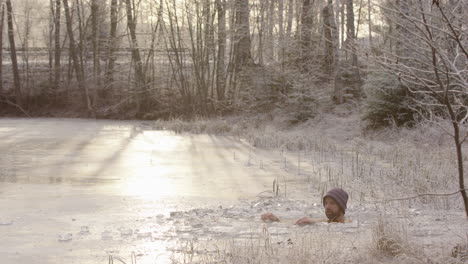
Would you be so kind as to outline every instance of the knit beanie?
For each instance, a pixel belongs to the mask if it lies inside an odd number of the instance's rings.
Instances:
[[[330,189],[323,198],[322,202],[323,202],[324,205],[325,199],[327,197],[329,197],[335,200],[340,207],[343,211],[344,214],[347,207],[348,194],[342,189],[340,188],[332,188],[334,189]]]

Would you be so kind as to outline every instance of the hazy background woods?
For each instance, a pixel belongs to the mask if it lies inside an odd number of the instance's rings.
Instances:
[[[430,104],[432,99],[426,100],[424,89],[417,82],[436,82],[430,61],[424,61],[431,56],[431,45],[448,52],[443,57],[457,65],[445,78],[455,78],[466,90],[466,54],[466,33],[467,17],[462,15],[467,9],[466,1],[372,0],[155,0],[1,0],[2,65],[0,95],[1,111],[8,114],[39,116],[82,116],[155,119],[182,116],[222,114],[237,112],[268,112],[278,109],[285,109],[292,123],[304,121],[314,116],[318,102],[333,99],[335,103],[365,98],[364,105],[368,111],[364,117],[374,126],[411,123],[421,107],[415,107],[414,101],[405,105],[417,95],[417,102]],[[410,73],[409,68],[426,75],[423,80],[401,76]],[[432,40],[423,40],[427,34],[434,36]],[[429,26],[430,34],[423,31]]]

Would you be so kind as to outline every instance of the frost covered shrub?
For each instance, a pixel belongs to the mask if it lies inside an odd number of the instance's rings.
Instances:
[[[311,118],[315,117],[316,113],[317,113],[318,103],[316,99],[310,90],[311,89],[294,89],[287,97],[285,104],[287,115],[287,121],[291,124],[296,124],[304,122]]]
[[[364,107],[364,111],[363,120],[368,122],[368,128],[372,128],[374,129],[392,125],[401,126],[412,126],[414,123],[414,111],[409,108],[409,98],[404,88],[399,83],[396,77],[383,72],[372,72],[369,75],[363,87],[366,97]]]
[[[279,72],[275,69],[256,65],[250,67],[241,72],[240,81],[238,82],[239,88],[238,87],[239,93],[236,108],[243,111],[259,113],[260,112],[267,112],[273,109],[277,103],[281,101],[285,94],[286,94],[292,89],[292,80],[291,76],[283,72]]]

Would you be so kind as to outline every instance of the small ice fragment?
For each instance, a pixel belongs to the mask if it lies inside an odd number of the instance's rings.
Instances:
[[[13,221],[12,220],[8,220],[0,219],[0,225],[4,225],[4,226],[8,225],[12,225],[13,223]]]
[[[261,202],[258,202],[253,205],[254,208],[258,206],[260,203]]]
[[[317,205],[317,203],[314,203],[313,206],[316,207]]]
[[[89,227],[87,226],[81,226],[79,234],[80,233],[82,235],[86,235],[90,233],[89,231]]]
[[[104,240],[112,240],[113,236],[112,238],[112,232],[107,230],[101,233],[101,239]]]
[[[137,234],[137,238],[144,238],[151,237],[151,232],[138,232]]]
[[[179,211],[173,211],[175,212],[170,212],[170,216],[171,218],[175,217],[179,217],[182,216],[183,213]]]
[[[70,233],[65,233],[67,234],[63,234],[59,235],[58,241],[63,242],[71,241],[72,239],[72,234]]]
[[[131,236],[133,234],[133,230],[129,228],[120,228],[120,233],[122,237],[127,236]]]

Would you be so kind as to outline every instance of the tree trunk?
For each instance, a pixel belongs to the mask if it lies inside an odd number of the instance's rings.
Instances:
[[[252,64],[253,62],[250,49],[251,48],[250,27],[249,19],[250,15],[249,8],[249,0],[235,0],[236,17],[236,21],[235,44],[235,59],[235,66],[236,72],[240,71],[242,66]]]
[[[278,56],[277,54],[278,59],[281,63],[281,65],[283,65],[283,61],[285,50],[284,30],[283,24],[284,22],[284,7],[283,0],[279,0],[278,3],[278,29],[279,41]]]
[[[361,22],[361,17],[363,1],[361,0],[360,1],[358,13],[358,15],[356,31],[354,39],[356,40],[358,39],[359,29]]]
[[[48,52],[49,68],[49,72],[48,89],[52,88],[53,86],[53,63],[54,65],[53,58],[53,43],[54,27],[55,11],[55,7],[54,0],[50,0],[49,4],[50,4],[49,26],[48,43]]]
[[[145,85],[146,83],[146,79],[144,71],[141,57],[138,45],[136,34],[136,19],[133,14],[134,10],[131,0],[125,0],[127,13],[127,26],[130,33],[132,54],[132,58],[134,62],[135,80],[138,86],[137,91],[138,95],[137,98],[137,112],[142,113],[140,112],[148,110],[148,96]]]
[[[333,50],[334,62],[335,72],[337,66],[339,62],[339,29],[336,22],[336,17],[340,16],[337,14],[335,18],[335,14],[333,0],[328,0],[330,15],[330,25],[332,32],[331,30],[332,35],[331,35],[333,43]]]
[[[82,98],[83,102],[87,109],[88,115],[94,115],[93,110],[90,99],[88,89],[85,83],[83,69],[80,65],[75,43],[72,24],[72,20],[68,4],[68,0],[63,0],[63,4],[66,18],[66,24],[68,33],[70,54],[75,72],[76,77],[78,84],[79,89],[82,94]]]
[[[275,60],[274,56],[275,52],[274,51],[275,47],[274,44],[274,40],[273,29],[275,25],[275,0],[269,0],[269,3],[267,15],[267,36],[266,40],[267,46],[266,44],[267,63]]]
[[[359,68],[358,61],[356,45],[357,45],[356,40],[355,28],[354,23],[354,13],[353,0],[347,0],[347,37],[346,41],[347,45],[347,50],[351,51],[351,63],[353,75],[350,85],[352,86],[354,94],[358,99],[360,96],[360,91],[361,81]]]
[[[61,4],[60,0],[56,0],[55,3],[55,15],[54,20],[55,24],[54,28],[55,32],[54,54],[54,87],[56,91],[59,90],[61,74],[61,43],[60,34],[61,22],[60,24],[61,16]]]
[[[110,35],[109,40],[108,57],[106,74],[107,76],[107,82],[108,86],[112,91],[114,80],[114,67],[116,59],[115,54],[115,53],[117,46],[117,22],[118,24],[117,18],[118,20],[117,14],[118,16],[117,7],[117,0],[111,0],[110,21]]]
[[[303,60],[301,66],[304,71],[308,71],[308,64],[310,63],[311,55],[311,35],[313,23],[313,18],[311,8],[311,0],[303,0],[302,10],[301,23],[301,56]]]
[[[369,44],[372,51],[373,44],[372,35],[372,30],[371,13],[372,11],[371,0],[368,0],[368,23],[369,39]]]
[[[0,95],[3,91],[3,70],[2,72],[3,64],[3,43],[4,19],[5,14],[4,10],[4,6],[2,2],[0,2],[2,9],[1,7],[0,26]]]
[[[339,0],[341,5],[340,10],[340,20],[341,28],[340,32],[341,38],[340,46],[342,50],[346,50],[346,48],[344,44],[345,38],[345,11],[344,13],[345,7],[345,1],[347,0]],[[345,52],[346,56],[347,58],[347,52]]]
[[[288,5],[288,13],[287,24],[286,35],[288,39],[288,41],[290,40],[292,36],[291,37],[292,28],[293,14],[294,0],[289,0]]]
[[[335,37],[336,33],[336,27],[334,19],[333,10],[333,5],[332,0],[328,0],[328,4],[323,8],[322,13],[323,22],[324,28],[323,33],[324,31],[325,44],[324,49],[325,47],[325,71],[329,76],[333,76],[335,69],[337,56],[336,55],[336,41]]]
[[[92,34],[92,38],[93,60],[93,74],[95,87],[95,91],[99,90],[100,84],[100,71],[99,48],[99,35],[98,31],[99,25],[98,26],[99,5],[96,0],[92,0],[91,3],[91,18]],[[97,93],[96,91],[95,96]]]
[[[218,101],[224,101],[225,97],[225,60],[226,38],[226,0],[216,0],[217,9],[218,17],[218,44],[217,67],[216,83],[217,91],[217,97]]]
[[[14,87],[16,99],[16,104],[20,106],[21,107],[23,107],[23,97],[21,89],[20,78],[17,59],[16,48],[14,37],[13,18],[13,14],[12,9],[11,0],[6,0],[7,13],[8,27],[8,32],[10,47],[10,51],[13,71],[14,83]]]
[[[84,8],[82,0],[75,0],[73,5],[71,9],[71,17],[74,18],[76,14],[76,20],[77,20],[76,24],[78,24],[78,39],[76,42],[76,51],[79,61],[79,65],[84,76],[85,69],[85,65],[87,65],[87,59],[85,55],[87,52],[87,42],[84,28],[86,28],[86,19],[84,22],[83,19],[85,16],[84,12]]]
[[[265,24],[265,10],[266,2],[264,1],[259,2],[260,6],[258,21],[260,25],[259,24],[258,35],[258,47],[257,51],[258,55],[257,54],[259,64],[262,65],[264,64],[264,56],[263,58],[264,50],[264,32],[266,27]]]
[[[457,158],[458,176],[458,180],[460,192],[464,204],[466,217],[468,220],[468,197],[465,189],[464,178],[464,169],[463,160],[462,145],[463,143],[460,137],[460,129],[457,117],[454,112],[451,104],[447,95],[445,98],[445,103],[451,118],[454,131],[454,136],[453,134],[454,141],[456,148]]]
[[[206,113],[207,107],[207,102],[211,80],[210,57],[213,48],[212,33],[212,28],[213,24],[211,22],[211,6],[209,0],[204,0],[203,3],[203,10],[202,10],[204,18],[203,24],[203,28],[204,32],[203,37],[204,47],[202,47],[202,58],[201,56],[202,61],[201,68],[202,80],[203,80],[201,88],[202,89],[201,94],[202,98],[201,99],[201,105],[202,111]]]
[[[358,60],[356,51],[355,46],[356,45],[355,40],[355,34],[354,15],[354,11],[353,0],[347,0],[346,4],[347,22],[346,20],[347,30],[346,41],[348,45],[347,44],[347,48],[351,53],[351,63],[353,67],[357,67],[358,65]]]
[[[405,43],[406,41],[410,41],[410,33],[408,33],[407,29],[399,23],[396,23],[395,27],[396,39],[395,51],[397,56],[398,56],[400,62],[405,64],[406,66],[409,61],[408,62],[409,53],[408,55],[409,50],[405,47]],[[399,15],[401,19],[405,20],[405,17],[409,15],[409,5],[408,0],[398,0],[397,5],[400,11]]]
[[[29,52],[29,43],[31,26],[30,19],[30,14],[31,8],[27,2],[24,8],[24,28],[23,30],[24,34],[22,44],[23,56],[22,56],[25,68],[25,80],[23,83],[23,92],[24,90],[25,89],[30,89],[31,85],[30,84],[31,79],[30,78]]]

